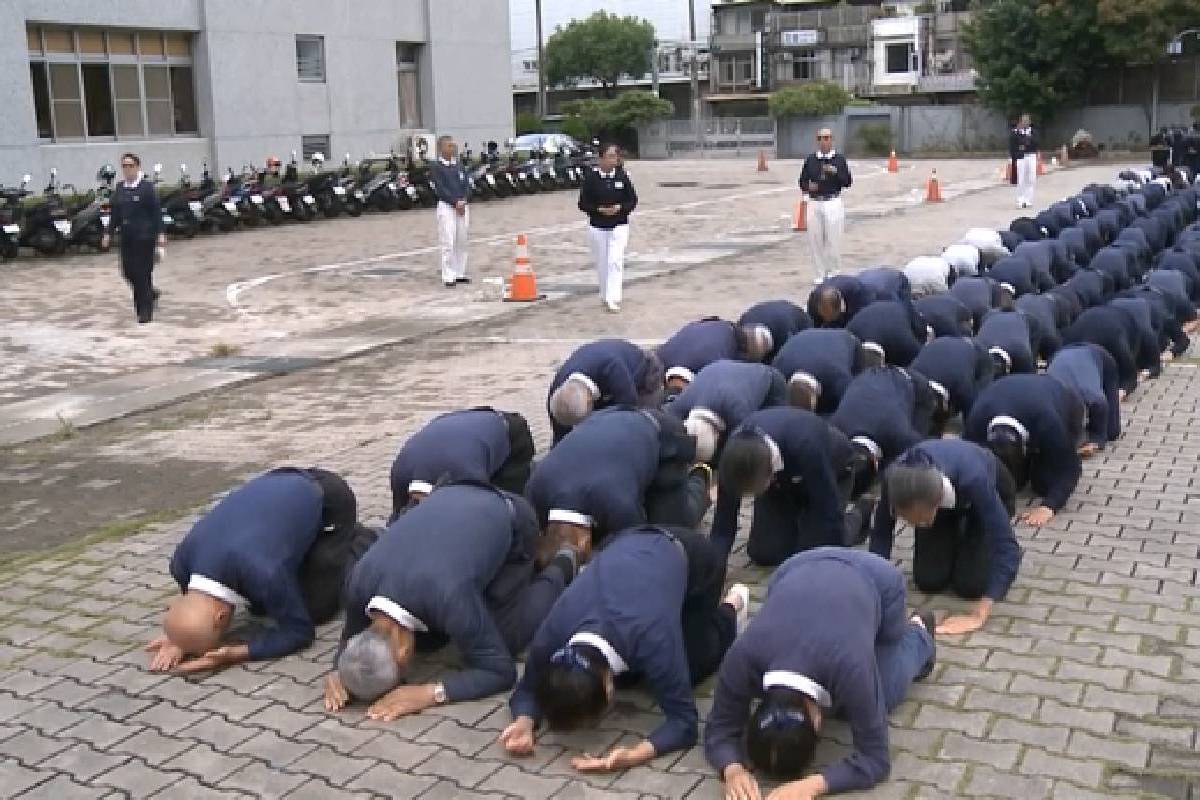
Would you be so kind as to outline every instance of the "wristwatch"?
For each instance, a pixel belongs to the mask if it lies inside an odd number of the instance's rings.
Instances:
[[[442,683],[438,683],[434,685],[433,692],[433,696],[435,704],[442,705],[447,703],[447,696],[444,684]]]

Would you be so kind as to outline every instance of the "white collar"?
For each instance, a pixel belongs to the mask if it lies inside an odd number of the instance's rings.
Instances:
[[[428,632],[428,628],[423,622],[410,612],[388,598],[376,595],[367,603],[366,611],[379,611],[400,625],[413,632]]]
[[[1029,431],[1020,421],[1013,417],[1004,415],[1000,415],[992,418],[987,427],[987,433],[990,435],[995,428],[1002,426],[1010,427],[1016,431],[1021,439],[1023,444],[1028,444],[1029,438]]]
[[[408,491],[410,494],[415,493],[427,495],[433,491],[434,487],[432,483],[420,480],[412,480],[408,486]]]
[[[446,167],[455,166],[457,163],[456,159],[448,160],[444,158],[439,156],[438,161]]]
[[[686,367],[680,366],[674,366],[665,371],[665,379],[680,378],[690,384],[694,380],[695,376],[694,372]]]
[[[144,172],[139,171],[136,177],[132,183],[124,180],[121,183],[128,189],[132,189],[137,187],[145,178]]]
[[[605,658],[613,675],[619,675],[629,671],[626,663],[607,640],[597,634],[589,632],[577,632],[570,637],[568,645],[584,644],[597,648]]]
[[[696,419],[705,422],[715,429],[718,434],[725,431],[726,426],[722,418],[710,409],[702,407],[694,407],[688,415],[689,419]]]
[[[950,400],[948,390],[940,383],[929,379],[928,384],[932,390],[938,394],[942,400],[943,404],[948,406]]]
[[[607,179],[611,179],[615,178],[616,172],[615,166],[611,171],[607,172],[602,171],[599,167],[594,168],[598,174],[603,178]]]
[[[560,522],[590,528],[593,526],[593,517],[579,512],[566,509],[553,508],[549,510],[547,517],[547,522]]]
[[[789,382],[793,381],[805,384],[819,396],[821,392],[821,387],[820,383],[815,376],[807,372],[801,371],[797,371],[790,377]]]
[[[831,149],[827,154],[822,152],[818,150],[815,154],[818,159],[823,160],[830,160],[834,158],[837,154],[836,149]]]
[[[956,504],[956,492],[950,480],[943,474],[941,475],[943,492],[942,498],[938,505],[939,508],[946,509],[953,509]]]
[[[198,574],[192,574],[189,579],[188,590],[194,590],[235,606],[246,604],[244,599],[237,593],[228,587],[208,577]]]
[[[784,462],[780,448],[770,435],[762,434],[767,445],[771,455],[771,465],[773,474],[782,472],[784,468]]]
[[[776,687],[783,687],[797,691],[811,698],[821,707],[827,709],[832,708],[833,703],[830,694],[823,686],[804,675],[795,672],[784,670],[772,670],[764,674],[762,684],[764,691]]]
[[[597,400],[600,398],[601,394],[599,387],[590,377],[583,373],[575,372],[568,376],[567,381],[577,381],[583,384],[589,391],[594,399]]]
[[[866,436],[856,436],[851,438],[851,442],[859,445],[868,450],[876,462],[880,461],[883,455],[881,447],[873,440]]]
[[[870,341],[862,342],[862,347],[867,350],[877,353],[882,358],[886,359],[886,354],[883,346],[875,342]]]
[[[999,355],[1006,364],[1008,369],[1012,370],[1012,361],[1011,357],[1006,350],[997,346],[989,347],[989,354]]]

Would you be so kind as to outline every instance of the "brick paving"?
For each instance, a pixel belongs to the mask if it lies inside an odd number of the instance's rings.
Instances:
[[[174,545],[213,493],[258,470],[281,463],[318,463],[344,472],[358,493],[367,522],[379,523],[388,511],[387,469],[399,440],[443,408],[490,401],[527,412],[542,447],[550,438],[541,409],[545,378],[574,343],[605,334],[653,340],[698,313],[734,314],[757,298],[797,293],[807,277],[797,245],[787,243],[742,260],[732,259],[630,287],[624,315],[600,316],[593,298],[569,300],[398,348],[264,382],[82,432],[74,439],[0,451],[4,473],[26,476],[22,482],[0,482],[5,499],[34,498],[63,482],[76,490],[45,518],[70,527],[115,495],[128,509],[160,510],[138,493],[157,480],[185,512],[122,535],[27,558],[0,570],[0,795],[27,797],[336,797],[717,798],[721,787],[698,750],[670,755],[622,775],[581,775],[570,770],[569,755],[644,735],[658,718],[649,696],[631,691],[593,732],[543,736],[532,759],[509,759],[494,742],[508,718],[503,696],[440,708],[387,724],[369,722],[358,708],[331,716],[322,709],[320,683],[336,643],[338,625],[323,626],[314,647],[281,661],[249,664],[195,679],[148,674],[141,646],[155,630],[165,599],[175,590],[165,568]],[[940,641],[938,668],[892,716],[892,776],[866,798],[1010,797],[1019,798],[1195,797],[1200,790],[1199,601],[1200,521],[1200,370],[1186,358],[1135,392],[1125,407],[1125,438],[1085,464],[1083,480],[1067,508],[1042,530],[1018,529],[1027,554],[1012,592],[981,633]],[[974,222],[996,224],[1012,216],[1010,191],[998,189],[941,207],[925,207],[850,228],[849,263],[897,262],[930,249]],[[1098,168],[1057,173],[1043,182],[1046,197],[1108,173]],[[767,571],[749,566],[740,546],[731,559],[731,580],[746,580],[759,601]],[[849,729],[835,722],[819,748],[819,764],[847,751]],[[90,471],[121,483],[82,489],[76,476]],[[896,559],[909,568],[911,536],[899,537]],[[711,681],[697,690],[702,717],[711,703]],[[421,661],[415,680],[437,673],[439,660]],[[941,595],[928,603],[941,611],[960,607]]]

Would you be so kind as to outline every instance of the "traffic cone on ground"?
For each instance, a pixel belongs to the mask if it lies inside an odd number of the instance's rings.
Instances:
[[[1042,157],[1042,155],[1039,151],[1037,155],[1036,174],[1037,176],[1041,176],[1045,175],[1045,166]]]
[[[1004,162],[1002,166],[999,168],[998,173],[999,178],[1002,183],[1009,183],[1011,179],[1011,169],[1012,167],[1011,162]]]
[[[898,173],[898,163],[895,150],[891,150],[887,163],[887,171],[890,173]]]
[[[757,172],[767,172],[768,168],[765,150],[758,151]]]
[[[530,261],[527,238],[523,233],[517,236],[514,268],[506,289],[504,300],[508,302],[529,302],[538,300],[545,297],[537,293],[536,280]]]
[[[926,202],[942,202],[943,200],[940,189],[940,185],[936,173],[936,169],[934,169],[930,178],[927,183]]]
[[[797,200],[794,212],[793,225],[793,231],[799,232],[807,230],[807,201],[802,197]]]

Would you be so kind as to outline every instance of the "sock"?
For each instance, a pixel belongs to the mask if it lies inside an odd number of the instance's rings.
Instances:
[[[572,581],[576,573],[577,567],[577,554],[575,550],[568,547],[564,547],[556,552],[550,563],[550,566],[555,566],[560,570],[563,575],[565,585],[569,585]]]

